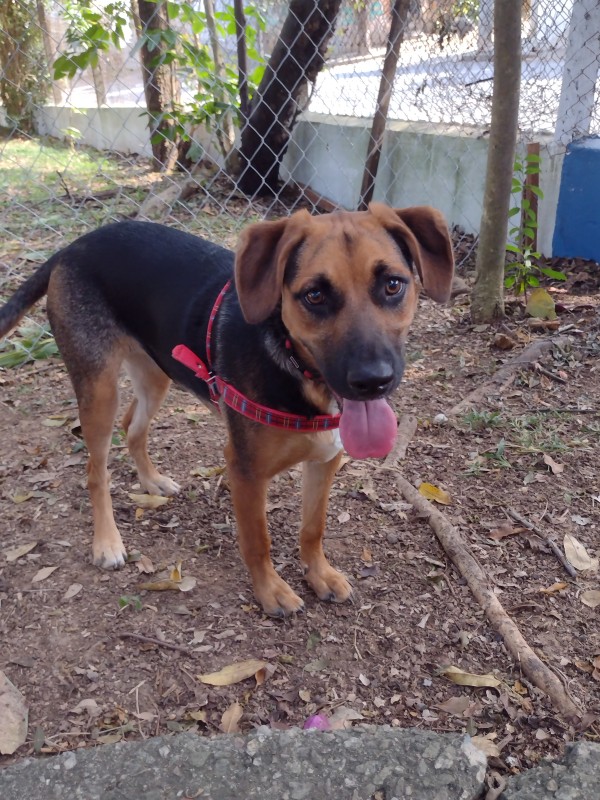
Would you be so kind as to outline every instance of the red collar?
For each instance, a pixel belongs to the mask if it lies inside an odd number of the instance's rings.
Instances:
[[[183,344],[177,345],[172,352],[172,357],[195,372],[196,376],[208,384],[211,399],[218,409],[221,398],[225,404],[245,417],[264,425],[301,432],[317,432],[339,428],[340,415],[318,415],[311,417],[286,413],[266,407],[251,400],[213,372],[212,367],[211,348],[213,325],[224,297],[231,285],[230,279],[218,295],[211,312],[207,329],[206,342],[207,365],[202,361],[193,351]],[[316,379],[313,374],[302,368],[291,352],[292,346],[290,341],[286,340],[285,347],[291,353],[288,357],[293,365],[308,379]]]

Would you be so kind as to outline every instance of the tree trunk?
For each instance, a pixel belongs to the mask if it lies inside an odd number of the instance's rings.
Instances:
[[[476,323],[489,322],[504,316],[503,285],[511,191],[517,135],[521,68],[521,0],[496,0],[494,16],[494,77],[491,122],[484,198],[476,265],[476,277],[472,295],[471,316]]]
[[[410,4],[410,0],[395,0],[391,14],[391,23],[380,83],[376,109],[374,117],[369,141],[358,210],[366,210],[372,198],[383,142],[390,99],[393,87],[399,53],[407,21]]]
[[[175,72],[174,64],[164,64],[164,47],[161,43],[151,51],[145,41],[140,49],[144,90],[149,120],[148,124],[153,155],[153,166],[156,171],[169,170],[174,166],[177,158],[177,142],[173,132],[173,126],[165,116],[179,100],[179,85]],[[138,0],[139,19],[143,35],[155,30],[169,30],[166,3],[147,0]]]
[[[307,84],[314,82],[324,63],[326,47],[333,34],[341,0],[291,0],[289,11],[263,77],[251,105],[249,119],[242,132],[240,153],[241,159],[239,188],[248,195],[276,193],[281,161],[286,151],[295,122],[308,97]]]
[[[107,104],[106,103],[107,91],[101,60],[99,58],[97,63],[91,67],[93,82],[97,105],[98,109]]]
[[[56,56],[56,48],[50,34],[50,30],[45,9],[44,0],[36,0],[36,5],[39,25],[41,30],[48,71],[51,75],[52,69],[52,65]],[[52,80],[52,92],[55,106],[62,106],[63,98],[63,88],[66,84],[64,79],[60,81]],[[68,93],[65,90],[64,94]]]
[[[218,38],[213,0],[204,0],[204,5],[206,17],[206,21],[213,57],[215,72],[215,76],[217,80],[222,80],[224,75],[224,69],[221,48]],[[216,134],[223,157],[226,157],[231,150],[235,140],[235,133],[231,113],[228,111],[222,115],[221,123],[217,128]],[[214,94],[214,98],[217,103],[224,104],[224,98],[223,93],[218,87],[218,82]]]

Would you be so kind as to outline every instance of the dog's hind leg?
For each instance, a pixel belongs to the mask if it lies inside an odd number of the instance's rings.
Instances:
[[[149,424],[158,410],[167,392],[171,382],[168,377],[143,350],[137,350],[126,355],[125,365],[132,382],[134,397],[124,416],[122,424],[127,434],[127,442],[129,450],[135,462],[142,487],[151,494],[172,496],[179,491],[180,486],[168,477],[160,474],[152,463],[147,451]]]
[[[345,577],[328,563],[323,548],[323,540],[330,489],[342,456],[341,452],[328,462],[304,461],[303,467],[302,523],[300,533],[300,558],[305,570],[304,577],[320,599],[328,601],[342,602],[348,599],[352,592],[351,586]]]
[[[109,486],[109,475],[107,465],[115,418],[118,407],[118,388],[117,384],[120,364],[120,358],[112,357],[102,370],[93,376],[73,380],[78,399],[80,420],[83,434],[89,453],[87,469],[88,475],[88,488],[90,493],[94,522],[94,532],[92,550],[94,564],[106,568],[120,568],[126,561],[126,552],[114,518]]]

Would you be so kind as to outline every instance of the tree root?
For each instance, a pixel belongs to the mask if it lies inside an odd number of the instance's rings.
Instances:
[[[509,616],[488,584],[485,574],[463,540],[459,532],[444,515],[419,493],[417,489],[402,476],[397,476],[398,486],[403,496],[432,527],[444,550],[466,581],[475,598],[481,606],[494,629],[502,636],[506,647],[516,661],[526,677],[549,697],[556,710],[568,720],[575,723],[581,717],[583,712],[568,694],[557,676],[535,653],[524,638],[516,624]]]
[[[536,340],[526,347],[519,355],[503,364],[491,377],[449,410],[446,414],[450,417],[464,412],[478,403],[491,394],[501,394],[503,389],[512,383],[516,372],[522,368],[530,369],[535,367],[540,358],[552,349],[556,345],[560,346],[567,343],[569,337],[563,336]]]

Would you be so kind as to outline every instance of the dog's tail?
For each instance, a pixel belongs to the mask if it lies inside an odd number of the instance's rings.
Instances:
[[[4,306],[0,307],[0,339],[12,331],[31,307],[46,294],[51,273],[55,264],[55,259],[51,258],[40,267],[17,289]]]

